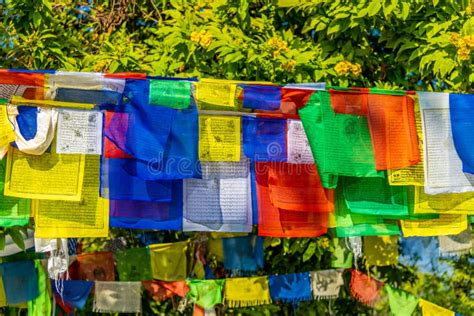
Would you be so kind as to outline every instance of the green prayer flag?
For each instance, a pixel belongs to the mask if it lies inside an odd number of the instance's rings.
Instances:
[[[192,280],[188,280],[187,283],[190,289],[186,296],[198,305],[206,309],[211,308],[218,304],[222,304],[222,293],[225,281],[224,279],[208,280],[201,280],[196,279]]]
[[[189,107],[191,102],[191,82],[187,81],[169,80],[154,80],[150,80],[149,101],[150,105],[158,105],[167,107],[175,109],[185,109]]]
[[[331,107],[330,98],[330,93],[327,91],[318,91],[310,97],[305,107],[299,110],[299,114],[306,134],[324,187],[329,188],[333,188],[337,185],[334,176],[374,177],[383,176],[383,172],[376,171],[374,156],[368,124],[367,118],[362,116],[335,113]]]
[[[42,266],[40,260],[35,260],[35,267],[37,271],[38,281],[38,290],[39,294],[34,300],[28,301],[28,315],[51,315],[52,310],[52,306],[51,299],[49,293],[50,293],[49,286],[49,279],[46,275]]]
[[[412,315],[415,309],[417,308],[419,299],[407,292],[393,288],[387,284],[384,288],[388,295],[390,309],[392,314],[396,316],[408,316]]]
[[[30,199],[25,199],[12,197],[8,197],[3,195],[5,183],[5,175],[6,159],[0,161],[0,227],[24,226],[29,224],[30,210]]]
[[[331,267],[334,268],[351,268],[353,264],[353,253],[345,246],[344,241],[343,239],[337,238],[333,238],[332,241],[334,247],[334,251],[331,255]]]
[[[369,177],[365,178],[351,177],[344,177],[342,182],[343,186],[343,192],[346,204],[351,213],[372,215],[405,216],[409,215],[409,209],[407,191],[406,187],[402,186],[390,186],[386,177]]]
[[[150,261],[151,260],[149,250],[148,248],[133,248],[118,252],[115,255],[117,264],[116,266],[120,281],[132,281],[153,280]]]

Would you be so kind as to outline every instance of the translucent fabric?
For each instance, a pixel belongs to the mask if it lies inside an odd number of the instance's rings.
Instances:
[[[195,84],[195,97],[197,105],[201,110],[227,110],[234,111],[238,109],[238,104],[236,101],[237,82],[235,81],[208,79],[203,79],[196,83]]]
[[[381,266],[396,265],[398,262],[398,236],[368,236],[363,238],[363,250],[366,264],[369,266]]]
[[[115,140],[123,148],[125,143],[126,137],[126,132],[128,129],[128,113],[120,113],[116,112],[106,111],[105,116],[104,130],[108,130],[110,127],[110,123],[112,119],[119,121],[121,121],[121,129],[122,131],[120,138],[118,133]],[[123,151],[113,142],[109,138],[104,135],[103,140],[103,154],[104,158],[133,158],[132,156],[127,154]]]
[[[129,159],[104,159],[101,170],[102,176],[101,189],[101,195],[107,197],[112,200],[130,200],[141,201],[164,202],[171,202],[173,180],[145,180],[141,178],[129,168]]]
[[[405,187],[399,186],[390,186],[386,178],[381,178],[375,177],[369,178],[343,177],[343,192],[346,203],[351,212],[356,214],[377,215],[400,216],[404,216],[409,215],[407,191]]]
[[[422,316],[455,316],[455,312],[430,302],[423,299],[420,299],[419,304],[420,308],[421,306]]]
[[[451,124],[453,140],[456,151],[462,162],[462,170],[467,173],[474,174],[474,152],[473,148],[474,144],[472,137],[474,130],[474,125],[471,120],[474,114],[473,104],[474,104],[474,94],[449,94],[449,104]]]
[[[312,292],[310,280],[309,273],[297,273],[277,275],[272,275],[268,277],[269,288],[271,297],[273,302],[280,301],[287,303],[295,303],[312,299]]]
[[[474,175],[463,172],[462,162],[457,153],[453,141],[450,113],[449,97],[449,93],[438,93],[418,92],[423,129],[423,135],[425,171],[425,193],[430,194],[453,193],[470,192],[474,191]]]
[[[198,116],[196,107],[192,103],[189,109],[177,110],[165,107],[150,106],[148,98],[149,92],[149,85],[147,80],[128,79],[124,92],[124,101],[116,110],[104,131],[105,136],[124,152],[133,157],[124,163],[124,168],[131,170],[139,177],[146,180],[171,179],[179,179],[200,176],[199,165],[197,158],[198,132]],[[125,119],[127,123],[123,124]]]
[[[171,187],[171,193],[170,202],[154,202],[127,200],[110,200],[110,226],[114,227],[138,229],[181,230],[182,226],[183,202],[183,189],[182,181],[173,179]]]
[[[374,153],[373,153],[367,120],[365,117],[345,114],[336,114],[331,107],[330,100],[330,94],[326,91],[317,91],[311,97],[305,107],[299,110],[299,114],[304,128],[324,187],[336,187],[337,181],[334,176],[341,175],[363,177],[369,177],[380,176],[375,169]]]
[[[51,297],[48,284],[49,280],[42,265],[40,260],[35,260],[34,262],[37,273],[37,284],[39,295],[33,300],[28,302],[28,315],[51,315],[52,306]]]
[[[61,291],[61,294],[56,287],[55,281],[51,282],[53,294],[55,295],[57,304],[63,303],[69,307],[79,309],[83,309],[86,303],[90,293],[94,285],[94,282],[87,281],[73,280],[63,280]]]
[[[216,305],[221,304],[223,299],[222,294],[224,286],[225,279],[213,280],[200,280],[196,279],[187,281],[190,290],[187,294],[187,296],[191,301],[200,306],[204,308],[211,308]]]
[[[167,299],[171,298],[175,296],[184,297],[186,296],[190,289],[185,281],[173,281],[169,282],[156,280],[149,280],[145,281],[141,281],[143,286],[151,297],[156,301],[163,301]]]
[[[152,275],[150,261],[150,253],[148,248],[133,248],[115,253],[116,266],[120,281],[131,281],[152,280]]]
[[[232,276],[247,275],[257,272],[259,269],[263,269],[264,263],[264,259],[263,238],[254,235],[252,236],[248,236],[229,238],[223,238],[222,240],[224,257],[224,266],[225,270],[230,271]]]
[[[0,97],[10,100],[13,95],[20,95],[26,98],[31,99],[42,99],[44,96],[44,88],[45,78],[44,74],[40,73],[26,72],[21,72],[4,70],[0,72]]]
[[[434,236],[453,235],[458,234],[467,229],[467,215],[447,214],[441,214],[438,218],[434,219],[416,220],[402,220],[401,225],[403,236],[407,237],[416,236]]]
[[[343,269],[332,269],[330,270],[325,270],[313,271],[310,273],[311,277],[311,282],[312,292],[315,299],[334,299],[339,296],[340,288],[344,285],[343,274]]]
[[[242,117],[243,146],[245,155],[250,159],[256,161],[286,161],[287,154],[286,137],[286,120],[278,119],[247,117]]]
[[[0,265],[0,271],[1,273],[6,296],[6,300],[9,305],[21,303],[35,299],[39,295],[38,284],[38,275],[33,261],[16,261],[14,262],[4,263]]]
[[[154,244],[149,246],[151,257],[152,274],[154,279],[169,281],[185,280],[187,276],[187,258],[188,242],[176,242],[172,243]]]
[[[392,287],[387,284],[383,287],[388,295],[388,299],[390,308],[390,312],[395,316],[411,316],[417,307],[418,305],[419,299],[413,295],[409,293]]]
[[[312,207],[313,211],[304,209],[292,210],[280,208],[276,205],[288,205],[294,209],[302,204],[300,200],[301,193],[305,193],[304,188],[299,187],[299,180],[311,184],[311,178],[316,176],[308,173],[309,168],[302,168],[301,165],[293,165],[282,163],[256,163],[256,190],[257,194],[259,223],[258,228],[258,233],[260,236],[283,237],[314,237],[322,235],[327,231],[328,221],[328,211],[331,206],[331,198],[329,192],[327,196],[318,193],[318,197],[324,197],[320,200],[312,200],[308,205]],[[286,182],[287,187],[278,187],[276,192],[284,192],[284,194],[277,197],[271,195],[270,184],[274,186],[280,186],[285,183],[270,182],[270,173],[281,173],[293,171],[293,184],[289,181]],[[296,171],[291,169],[299,167],[301,174],[298,177]],[[318,187],[308,188],[309,191],[317,192]],[[322,187],[318,190],[322,191]]]
[[[280,110],[282,113],[297,114],[298,110],[305,106],[311,96],[315,93],[315,89],[308,89],[297,87],[283,87],[281,90],[281,99]]]
[[[359,301],[364,304],[373,307],[381,298],[380,294],[383,287],[384,283],[370,277],[363,273],[353,269],[351,273],[352,274],[350,284],[351,295]]]
[[[371,92],[368,97],[368,119],[373,148],[375,157],[376,169],[381,170],[400,168],[414,165],[420,161],[420,153],[419,153],[414,110],[414,103],[413,99],[402,92],[398,93],[395,91],[383,91],[371,88]]]
[[[94,253],[82,254],[77,256],[77,274],[72,272],[71,278],[75,279],[93,281],[115,281],[115,271],[113,253],[111,252],[96,252]]]
[[[168,80],[150,79],[150,89],[149,102],[151,105],[155,105],[167,107],[177,109],[186,109],[190,106],[191,102],[192,83],[188,81],[174,80]]]
[[[26,199],[7,197],[3,195],[5,184],[4,180],[5,178],[5,174],[6,160],[4,159],[0,161],[0,227],[23,226],[29,224],[30,210],[30,200]]]
[[[277,86],[256,85],[246,84],[242,84],[238,85],[243,89],[243,108],[262,110],[273,111],[280,109],[281,93],[281,87]]]
[[[368,97],[369,89],[365,88],[351,88],[347,89],[341,88],[335,89],[329,89],[331,106],[335,113],[356,115],[365,116],[368,114]]]
[[[94,301],[93,308],[94,312],[104,313],[108,312],[131,313],[141,313],[141,282],[119,282],[95,281]]]
[[[415,188],[414,213],[417,214],[428,214],[432,213],[441,214],[474,214],[474,192],[444,194],[430,195],[424,193],[422,186]]]
[[[225,283],[224,290],[224,303],[231,308],[243,307],[270,304],[271,300],[267,276],[257,276],[259,277],[243,278],[228,278]]]
[[[230,116],[206,115],[199,115],[199,161],[217,161],[236,162],[240,161],[241,147],[241,121],[240,117]]]

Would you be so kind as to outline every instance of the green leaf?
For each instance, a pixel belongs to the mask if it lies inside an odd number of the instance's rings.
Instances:
[[[305,262],[309,260],[314,255],[316,248],[316,243],[314,242],[310,242],[303,255],[303,262]]]
[[[39,27],[41,24],[41,14],[39,12],[35,11],[33,14],[33,24],[35,27]]]
[[[404,21],[405,20],[407,19],[410,12],[410,4],[406,2],[403,2],[402,4],[402,8],[401,17]]]
[[[14,242],[20,249],[25,250],[25,246],[23,237],[18,229],[13,228],[8,231],[11,237]]]
[[[281,239],[279,238],[271,238],[271,243],[269,244],[273,247],[275,247],[281,244]]]
[[[370,17],[375,15],[379,12],[382,7],[382,5],[381,0],[373,0],[375,1],[371,1],[371,2],[368,6],[368,16]]]
[[[3,251],[5,248],[5,235],[2,231],[2,233],[0,233],[0,251]]]

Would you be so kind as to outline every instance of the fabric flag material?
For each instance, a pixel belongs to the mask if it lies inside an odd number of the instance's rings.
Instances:
[[[152,280],[152,275],[150,261],[150,254],[148,248],[133,248],[115,253],[116,266],[120,281],[131,281]]]
[[[224,290],[224,301],[230,308],[234,308],[252,306],[270,304],[271,302],[271,298],[268,283],[268,279],[265,275],[260,277],[240,278],[230,278],[226,279]]]
[[[348,207],[352,213],[361,214],[372,215],[405,216],[409,214],[408,207],[408,202],[407,191],[405,187],[397,186],[390,186],[386,178],[374,177],[371,178],[343,177],[343,191],[345,200]]]
[[[174,243],[153,244],[149,246],[151,257],[152,274],[154,279],[166,281],[174,281],[187,279],[187,256],[188,242],[176,242]]]
[[[238,232],[250,232],[252,229],[252,210],[251,206],[250,177],[245,178],[237,178],[215,179],[206,180],[200,179],[184,179],[184,199],[183,230],[188,231],[215,231]]]
[[[339,269],[333,269],[329,270],[311,271],[311,282],[312,292],[315,299],[333,299],[339,296],[340,289],[344,282],[342,274],[343,274],[343,270]]]
[[[268,277],[269,288],[272,301],[281,301],[285,303],[295,303],[303,301],[311,300],[312,296],[310,278],[308,273],[294,273],[292,274],[272,275]]]
[[[403,236],[407,237],[416,236],[433,236],[454,235],[458,234],[467,229],[467,215],[443,214],[436,219],[412,220],[404,220],[400,221],[403,234]]]
[[[38,284],[38,275],[37,270],[33,261],[16,261],[14,262],[4,263],[0,265],[0,271],[2,276],[3,284],[5,290],[6,298],[8,305],[21,303],[33,300],[38,297],[39,293]]]
[[[90,293],[95,283],[90,281],[74,280],[63,280],[62,285],[61,294],[56,287],[55,281],[51,282],[52,286],[53,293],[56,298],[56,302],[63,302],[67,306],[71,308],[83,309],[86,303]]]
[[[329,89],[331,106],[335,113],[342,114],[349,114],[353,115],[366,116],[368,113],[368,98],[369,88],[339,88],[335,89]]]
[[[420,298],[419,304],[420,308],[421,306],[422,316],[454,316],[455,312],[452,311],[430,302]]]
[[[27,155],[15,148],[11,148],[8,153],[5,182],[5,195],[9,196],[26,198],[56,200],[80,201],[82,196],[82,191],[84,175],[85,159],[85,155],[60,155],[53,153],[45,153],[40,156]]]
[[[259,222],[258,229],[259,236],[286,237],[314,237],[322,235],[327,231],[328,223],[328,212],[332,207],[330,191],[327,196],[323,194],[324,190],[316,184],[317,174],[314,166],[304,165],[296,165],[277,163],[256,163],[255,171],[256,177]],[[306,196],[310,196],[310,192],[317,193],[316,197],[311,197],[305,206],[311,207],[311,209],[301,209],[299,204],[299,197]],[[281,176],[280,183],[275,181],[271,183],[270,176],[271,172],[276,175]],[[305,183],[312,184],[312,187],[300,187],[300,183]],[[271,194],[276,191],[283,195],[272,198]],[[297,170],[300,176],[296,176],[290,181],[291,175],[298,175]],[[290,209],[284,209],[278,206],[290,207]],[[285,172],[289,172],[286,176],[282,176]],[[271,192],[270,185],[273,185]]]
[[[353,253],[347,248],[343,238],[332,238],[332,242],[334,249],[334,251],[331,256],[331,268],[351,268],[353,264]]]
[[[3,195],[5,184],[4,180],[5,178],[6,159],[0,161],[0,227],[23,226],[29,224],[30,210],[30,201],[26,199],[7,197]]]
[[[35,236],[39,238],[69,238],[92,237],[107,237],[109,226],[109,200],[99,197],[100,181],[100,157],[95,155],[87,155],[84,171],[83,181],[82,198],[81,202],[69,201],[35,200],[32,205],[35,215]],[[74,212],[65,212],[65,210],[74,210]],[[61,180],[58,186],[65,181]]]
[[[363,243],[363,247],[364,255],[366,260],[366,264],[370,266],[379,266],[396,265],[398,262],[398,236],[368,236],[364,238]]]
[[[190,289],[188,285],[187,285],[185,281],[174,281],[170,282],[155,280],[149,280],[147,281],[142,281],[142,285],[147,291],[150,296],[156,301],[160,302],[175,296],[184,297],[186,296]]]
[[[150,79],[150,86],[149,103],[152,105],[156,105],[168,107],[175,109],[186,109],[190,106],[191,102],[191,92],[192,85],[190,81],[172,80],[162,80]]]
[[[474,174],[474,158],[473,143],[470,136],[474,131],[474,126],[470,119],[474,113],[473,107],[474,101],[474,95],[470,94],[449,94],[449,106],[453,140],[456,151],[462,162],[462,171],[467,173]]]
[[[353,268],[352,275],[350,285],[351,295],[359,301],[364,304],[373,307],[380,299],[380,293],[381,289],[384,285],[383,283],[368,276],[354,269]]]
[[[242,117],[242,131],[244,154],[250,159],[254,161],[286,161],[287,157],[287,147],[286,142],[287,124],[286,120],[280,119],[246,117]]]
[[[375,89],[371,89],[368,99],[368,120],[375,158],[376,170],[382,170],[400,168],[415,165],[420,161],[414,111],[414,100],[403,92],[391,91],[386,91]]]
[[[28,301],[28,315],[51,315],[52,307],[49,288],[48,284],[50,279],[47,277],[40,260],[35,260],[35,267],[38,274],[38,290],[39,294],[34,300]]]
[[[236,162],[211,162],[205,161],[201,162],[202,173],[202,177],[204,180],[215,179],[238,178],[247,178],[249,174],[250,168],[250,164],[248,158],[244,155],[242,150],[240,157],[240,161]]]
[[[342,175],[346,176],[369,177],[380,176],[375,168],[375,162],[367,120],[365,117],[345,114],[337,114],[331,107],[329,91],[317,91],[311,97],[305,107],[299,110],[299,115],[303,124],[304,129],[308,137],[309,143],[324,187],[334,188],[337,184],[337,180],[334,176]]]
[[[418,139],[418,147],[420,154],[420,162],[414,165],[408,167],[397,169],[391,169],[387,171],[390,185],[405,185],[424,186],[424,163],[423,132],[421,116],[418,95],[410,95],[409,97],[413,98],[414,102],[414,107],[416,130],[417,135]]]
[[[452,129],[450,117],[449,93],[436,93],[418,92],[423,128],[424,142],[425,184],[425,193],[430,194],[453,193],[470,192],[474,191],[474,175],[468,173],[464,173],[462,169],[462,162],[457,153],[453,141]]]
[[[388,295],[389,304],[391,313],[395,316],[411,316],[417,307],[418,305],[419,299],[409,293],[392,287],[387,284],[384,287],[384,288]]]
[[[94,301],[93,308],[94,312],[99,312],[104,313],[108,312],[131,313],[141,313],[141,282],[112,282],[96,281],[95,284]]]
[[[264,263],[264,259],[263,238],[253,235],[252,236],[248,236],[229,238],[224,238],[222,239],[224,255],[224,266],[225,270],[230,271],[232,276],[237,276],[241,274],[251,274],[256,272],[260,269],[263,269]]]
[[[12,142],[15,140],[15,134],[12,125],[8,119],[7,111],[7,107],[6,106],[0,105],[0,148],[7,146]]]
[[[415,187],[415,198],[414,213],[417,214],[435,213],[444,214],[474,214],[474,192],[459,193],[453,194],[445,194],[429,195],[425,193],[421,187]]]
[[[236,95],[237,87],[236,83],[231,81],[210,79],[203,79],[196,83],[195,84],[195,97],[198,107],[202,110],[228,110],[232,111],[237,109]]]
[[[94,253],[82,254],[77,256],[77,266],[78,268],[77,275],[73,274],[70,278],[75,279],[93,281],[115,281],[115,270],[113,254],[112,252],[96,252]]]
[[[288,150],[287,156],[287,160],[289,163],[300,164],[309,164],[314,163],[314,159],[311,150],[307,136],[305,133],[302,123],[298,120],[288,120],[287,143]]]
[[[199,115],[199,159],[202,161],[223,161],[236,162],[240,161],[241,149],[241,117],[225,116]]]
[[[211,280],[201,280],[196,279],[187,281],[187,285],[189,286],[189,291],[186,297],[196,304],[206,309],[214,307],[216,305],[221,304],[223,299],[222,294],[223,288],[224,290],[225,279]]]
[[[238,85],[243,89],[243,108],[260,110],[271,111],[275,111],[280,109],[281,93],[281,87],[277,86],[243,84]]]
[[[440,254],[443,256],[458,256],[470,253],[472,248],[471,230],[469,228],[461,233],[457,235],[453,235],[441,236],[438,237],[439,241]]]

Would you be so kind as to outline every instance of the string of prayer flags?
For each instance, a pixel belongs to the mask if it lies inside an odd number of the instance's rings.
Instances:
[[[347,248],[345,243],[345,239],[336,237],[332,239],[332,246],[335,248],[331,256],[331,268],[351,268],[353,264],[353,253]]]
[[[243,98],[243,108],[250,109],[270,111],[276,111],[280,109],[280,104],[282,96],[281,90],[281,86],[267,85],[259,85],[243,84],[239,84],[239,87],[242,88]]]
[[[244,116],[242,119],[242,133],[244,153],[250,159],[254,161],[285,161],[287,157],[286,132],[287,128],[286,120],[282,119],[259,118],[253,117],[248,117]]]
[[[148,293],[155,301],[160,302],[173,297],[176,296],[182,297],[186,297],[187,293],[190,291],[190,287],[187,285],[186,281],[171,281],[171,282],[155,280],[148,280],[146,281],[142,281],[142,285]]]
[[[71,272],[71,279],[93,281],[115,281],[115,269],[113,253],[111,252],[97,252],[95,253],[81,254],[76,257],[76,263],[72,265],[74,269]]]
[[[240,232],[250,232],[252,229],[252,215],[249,177],[245,178],[237,178],[215,179],[206,180],[200,179],[184,179],[184,198],[183,231],[217,231]]]
[[[91,237],[104,237],[108,236],[109,224],[109,204],[107,199],[99,197],[100,181],[100,158],[95,155],[88,155],[85,163],[83,179],[82,199],[80,202],[70,201],[34,200],[32,206],[35,216],[35,231],[36,237],[43,238],[68,238]],[[74,210],[74,213],[64,211],[69,209]]]
[[[189,286],[189,291],[186,296],[186,297],[199,306],[205,308],[205,309],[212,308],[216,305],[221,304],[223,300],[222,291],[223,293],[224,286],[226,279],[206,280],[201,280],[195,279],[187,281],[187,285]]]
[[[211,79],[203,79],[196,83],[195,84],[195,96],[196,102],[200,110],[227,110],[232,111],[237,109],[238,105],[236,98],[237,85],[236,82]]]
[[[454,235],[458,234],[467,229],[467,215],[445,214],[441,214],[438,218],[434,219],[414,220],[404,220],[400,221],[401,228],[404,236],[406,237],[417,236],[433,236]]]
[[[390,312],[395,316],[411,316],[417,307],[419,302],[418,298],[407,292],[394,288],[387,284],[384,287],[385,292],[388,294],[388,299],[390,308]]]
[[[344,285],[343,274],[343,270],[339,269],[333,269],[329,270],[311,271],[311,286],[313,295],[315,299],[333,299],[339,297],[340,288]]]
[[[133,248],[120,251],[115,253],[116,267],[120,281],[132,281],[151,280],[152,278],[151,263],[150,265],[151,260],[150,253],[148,248]]]
[[[228,271],[230,271],[232,276],[244,274],[254,273],[263,268],[264,264],[264,259],[263,238],[256,236],[241,236],[243,237],[226,238],[222,238],[224,261],[224,268]]]
[[[367,266],[379,266],[396,265],[398,262],[398,236],[368,236],[363,238],[363,247],[364,255],[366,262]]]
[[[133,313],[141,313],[141,282],[119,282],[95,281],[93,312],[107,313],[105,312]]]
[[[331,107],[330,96],[329,92],[325,91],[316,91],[311,97],[304,108],[298,111],[300,117],[305,131],[307,135],[314,159],[324,187],[334,188],[336,184],[334,176],[340,175],[362,177],[368,177],[379,176],[375,168],[374,154],[372,148],[367,119],[365,117],[346,114],[341,114],[335,113]]]
[[[17,261],[0,264],[0,271],[3,282],[3,286],[5,290],[6,300],[9,305],[21,303],[33,300],[39,295],[38,282],[38,275],[37,270],[33,261]]]
[[[430,302],[420,298],[419,303],[420,308],[421,306],[422,316],[455,316],[455,312],[452,311]]]
[[[449,93],[436,93],[418,92],[423,129],[424,142],[425,182],[425,193],[430,194],[453,193],[469,192],[474,191],[472,184],[474,180],[474,175],[470,174],[464,173],[462,169],[462,162],[457,153],[453,141],[452,130],[450,116]]]
[[[235,308],[271,304],[271,299],[270,292],[268,283],[268,279],[265,275],[260,277],[234,278],[226,279],[224,290],[224,303],[231,308]]]
[[[174,80],[166,80],[150,79],[150,88],[149,103],[152,105],[156,105],[168,107],[175,109],[186,109],[190,106],[191,102],[192,85],[190,81]]]
[[[293,274],[272,275],[268,277],[268,281],[271,298],[273,302],[280,301],[287,303],[295,303],[312,299],[312,292],[309,274],[307,273],[291,273]]]
[[[84,155],[59,155],[53,152],[44,154],[40,156],[36,156],[25,154],[17,149],[11,147],[8,153],[5,180],[5,187],[4,192],[5,196],[40,199],[75,201],[80,201],[82,197],[82,190],[85,170],[85,159]]]
[[[442,256],[458,256],[470,253],[472,248],[471,231],[469,227],[468,229],[461,233],[456,235],[452,235],[440,236],[438,237],[440,254]]]
[[[55,282],[51,282],[52,290],[57,304],[64,305],[61,307],[72,308],[83,309],[94,285],[94,282],[89,281],[77,280],[63,280],[62,283],[61,293],[58,289]]]
[[[474,97],[470,94],[455,94],[451,93],[449,96],[449,103],[450,117],[452,129],[452,134],[455,150],[462,162],[462,171],[466,173],[474,174],[474,151],[471,149],[473,144],[470,138],[474,131],[473,129],[472,118],[473,113],[472,105],[474,102]]]
[[[380,292],[384,285],[383,283],[362,273],[354,269],[353,268],[351,276],[350,287],[351,295],[356,299],[362,303],[369,306],[374,306],[381,299]]]
[[[23,226],[29,224],[30,212],[30,201],[26,199],[16,198],[4,196],[3,191],[4,193],[5,183],[4,181],[5,177],[6,160],[1,160],[0,163],[0,227]]]
[[[199,159],[202,161],[223,161],[236,162],[240,161],[241,149],[241,121],[240,117],[222,116],[200,115],[199,118]]]
[[[187,258],[186,254],[188,249],[188,242],[178,242],[174,243],[153,244],[149,246],[151,257],[151,261],[152,275],[154,279],[166,281],[174,281],[187,279]]]

